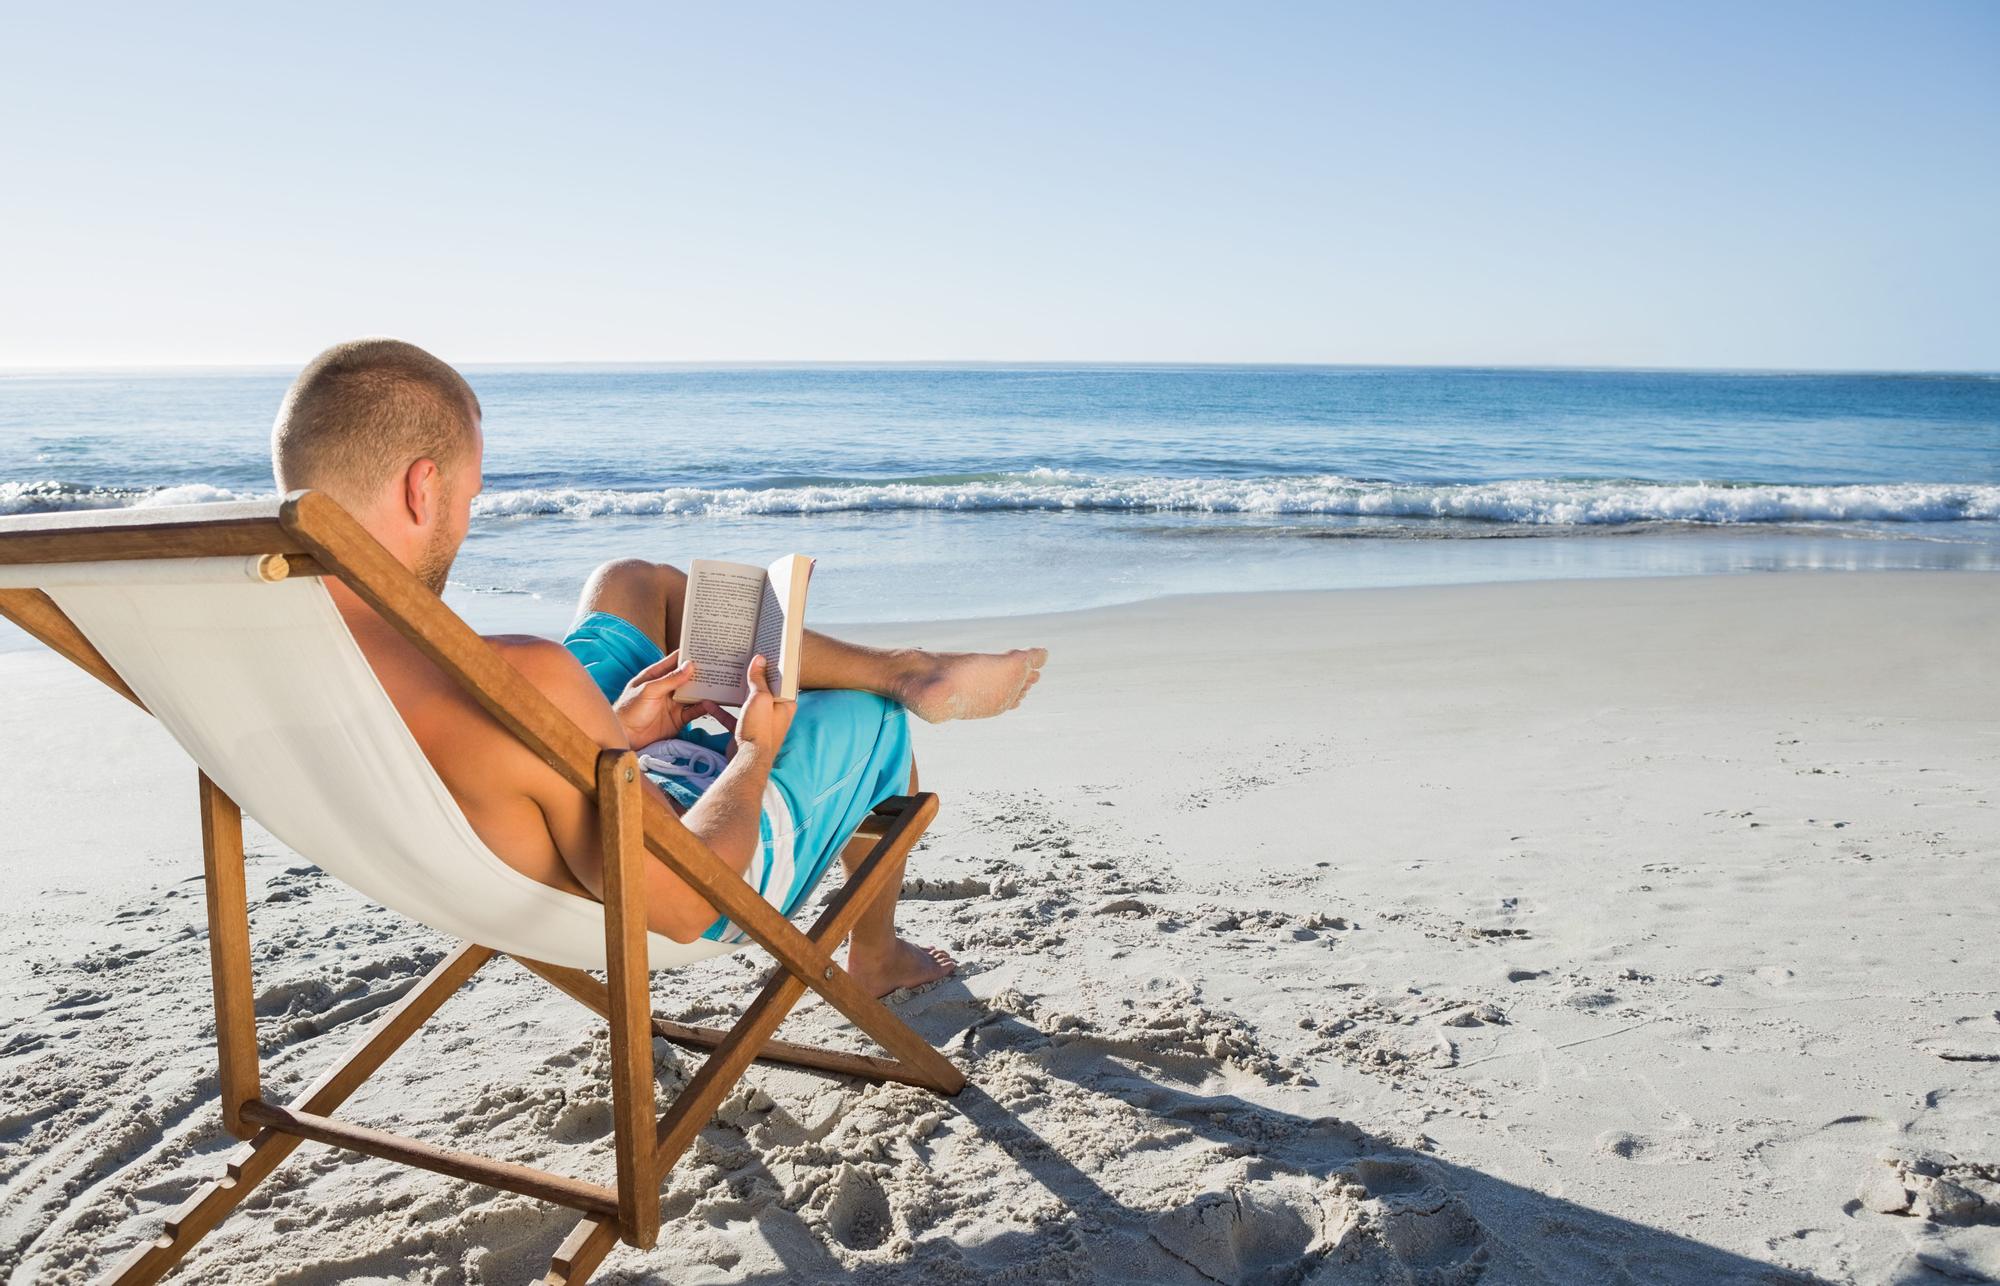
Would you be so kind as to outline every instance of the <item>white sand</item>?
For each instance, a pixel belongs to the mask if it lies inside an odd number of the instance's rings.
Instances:
[[[1170,600],[1072,616],[867,631],[946,646],[1048,642],[1056,657],[1027,708],[998,722],[920,731],[922,776],[946,806],[915,866],[908,926],[960,955],[963,975],[899,1003],[973,1078],[958,1100],[758,1070],[670,1181],[662,1247],[613,1255],[601,1281],[652,1281],[1563,1282],[1949,1281],[2000,1277],[2000,811],[2000,583],[1978,575],[1886,574],[1551,584]],[[0,1264],[25,1283],[88,1281],[209,1173],[225,1146],[214,1108],[191,767],[149,722],[44,656],[0,655],[0,873]],[[307,1146],[199,1251],[179,1279],[206,1282],[523,1282],[537,1274],[570,1220],[532,1202]],[[351,1117],[596,1178],[609,1176],[604,1039],[574,1005],[504,962],[491,967],[346,1111]],[[439,954],[438,938],[352,896],[252,828],[252,898],[268,1081],[297,1087]],[[746,957],[658,980],[664,1012],[712,1017],[744,1002],[759,972]],[[809,1004],[792,1028],[836,1033],[827,1011]],[[663,1082],[680,1084],[691,1061],[669,1054]]]

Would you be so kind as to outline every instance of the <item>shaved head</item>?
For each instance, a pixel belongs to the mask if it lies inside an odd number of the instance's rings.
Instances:
[[[371,337],[337,345],[316,356],[291,385],[274,423],[272,443],[274,474],[280,492],[308,488],[324,492],[352,511],[365,509],[416,461],[429,458],[447,473],[472,449],[481,407],[469,385],[449,365],[409,342]]]

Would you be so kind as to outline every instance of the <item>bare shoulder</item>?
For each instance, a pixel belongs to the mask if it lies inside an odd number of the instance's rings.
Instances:
[[[570,671],[583,674],[581,663],[559,643],[539,636],[518,634],[482,636],[498,653],[529,677],[554,676]]]
[[[622,737],[608,701],[581,662],[559,643],[542,637],[526,635],[494,635],[486,638],[496,651],[536,687],[603,744],[622,744]]]

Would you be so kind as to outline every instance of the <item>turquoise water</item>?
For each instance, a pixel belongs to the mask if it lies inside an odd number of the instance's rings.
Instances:
[[[821,556],[815,614],[824,621],[994,614],[1086,606],[1176,592],[1611,575],[1914,567],[2000,569],[2000,378],[1991,376],[1300,367],[733,367],[469,369],[486,411],[487,490],[451,592],[464,611],[485,624],[557,629],[588,566],[611,556],[768,558],[793,549]],[[289,371],[0,375],[0,513],[269,494],[266,433]]]

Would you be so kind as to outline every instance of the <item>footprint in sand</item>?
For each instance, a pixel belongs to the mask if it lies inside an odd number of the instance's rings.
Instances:
[[[972,877],[962,877],[951,879],[919,877],[904,881],[900,895],[902,901],[943,901],[958,900],[987,895],[993,890],[988,881]]]
[[[601,1138],[611,1133],[613,1128],[612,1110],[608,1100],[599,1098],[571,1099],[556,1115],[549,1128],[550,1134],[564,1144],[579,1144]]]
[[[1155,1219],[1148,1232],[1165,1251],[1216,1282],[1262,1283],[1298,1280],[1298,1270],[1321,1256],[1326,1220],[1315,1185],[1307,1179],[1289,1177],[1204,1195]]]
[[[1964,1169],[1929,1176],[1901,1167],[1886,1176],[1862,1180],[1859,1200],[1848,1205],[1851,1214],[1864,1209],[1899,1220],[1910,1247],[1912,1259],[1926,1280],[1981,1282],[2000,1281],[2000,1244],[1992,1235],[1994,1225],[2000,1224],[2000,1185]],[[1989,1177],[1994,1167],[1978,1167]]]
[[[1622,1130],[1609,1130],[1598,1135],[1594,1141],[1594,1145],[1598,1151],[1619,1159],[1647,1164],[1657,1163],[1660,1159],[1656,1143],[1645,1136]]]
[[[102,1012],[96,1008],[112,1000],[110,993],[90,987],[76,988],[58,985],[54,996],[43,1008],[44,1012],[56,1012],[89,1009]],[[94,1012],[88,1015],[76,1016],[97,1016]]]
[[[1372,1269],[1378,1280],[1432,1283],[1471,1283],[1482,1274],[1491,1253],[1487,1232],[1459,1197],[1447,1190],[1427,1168],[1413,1159],[1365,1158],[1352,1164],[1335,1182],[1339,1204],[1331,1212],[1341,1226],[1333,1239],[1326,1271],[1309,1279],[1326,1285],[1370,1278],[1354,1268]]]
[[[872,1250],[884,1244],[895,1232],[893,1216],[887,1193],[877,1179],[851,1163],[843,1162],[834,1177],[820,1189],[815,1198],[829,1235],[841,1245],[851,1250]]]
[[[1233,1184],[1157,1216],[1147,1230],[1157,1245],[1210,1280],[1256,1286],[1303,1283],[1313,1286],[1343,1286],[1348,1283],[1407,1282],[1438,1286],[1474,1282],[1482,1273],[1491,1254],[1486,1232],[1463,1203],[1417,1161],[1364,1156],[1320,1184],[1303,1175],[1285,1174]]]

